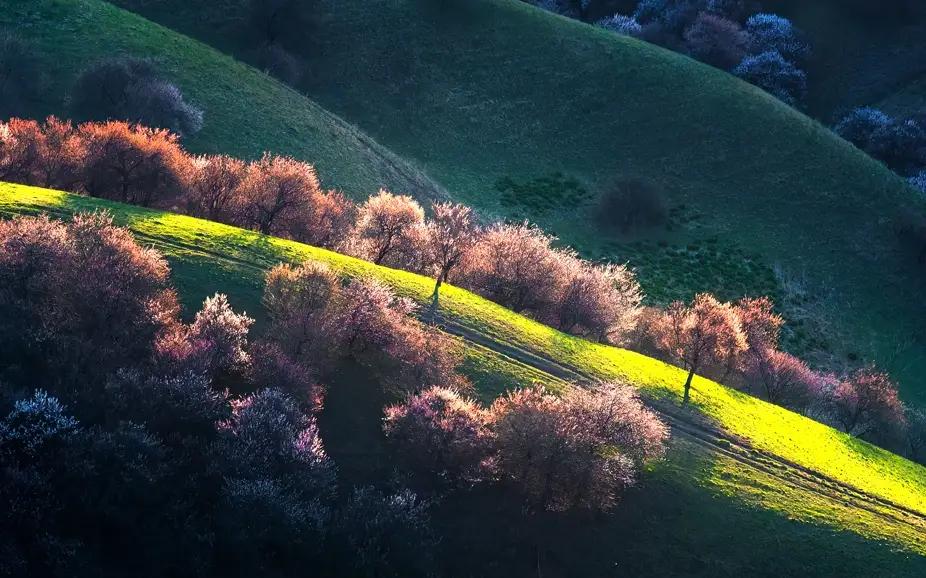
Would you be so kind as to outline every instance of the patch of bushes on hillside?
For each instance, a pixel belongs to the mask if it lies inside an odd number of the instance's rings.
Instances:
[[[833,127],[835,132],[873,157],[883,162],[887,167],[901,175],[912,179],[911,183],[916,187],[919,174],[926,169],[926,117],[916,116],[904,119],[894,118],[875,108],[863,107],[854,110],[848,114]]]
[[[633,266],[647,297],[647,302],[654,304],[667,304],[675,300],[686,300],[692,298],[691,287],[698,287],[725,300],[731,300],[746,295],[758,296],[763,295],[769,296],[778,301],[782,300],[782,291],[773,271],[758,258],[739,247],[723,243],[714,236],[700,240],[696,240],[682,247],[648,241],[608,244],[608,249]]]
[[[399,404],[386,409],[386,427],[399,457],[414,457],[423,475],[502,483],[518,490],[532,509],[607,511],[648,462],[661,456],[668,429],[625,387],[573,392],[562,400],[533,389],[514,393],[486,410],[460,396],[468,384],[456,371],[459,355],[445,335],[409,316],[414,307],[371,278],[341,279],[319,264],[281,265],[268,272],[264,301],[272,319],[265,338],[250,341],[251,318],[233,310],[224,294],[207,299],[191,323],[182,323],[166,260],[156,250],[143,248],[105,214],[79,214],[66,224],[43,216],[0,221],[0,475],[3,548],[0,570],[9,575],[290,576],[308,571],[318,576],[434,576],[438,542],[428,522],[430,501],[405,488],[339,488],[337,467],[326,453],[316,420],[326,391],[320,381],[345,360],[371,368]]]
[[[619,13],[621,7],[607,1],[525,0],[542,8],[591,23],[619,34],[635,37],[687,55],[718,68],[731,72],[793,106],[800,106],[806,91],[806,74],[802,69],[809,54],[809,44],[789,20],[775,14],[762,12],[760,2],[752,0],[640,0],[630,14]]]
[[[518,211],[523,210],[529,215],[541,216],[547,213],[561,209],[573,209],[584,203],[590,196],[589,192],[576,180],[557,172],[550,175],[522,182],[518,182],[510,177],[502,177],[495,182],[495,190],[500,193],[499,202],[503,207],[514,210],[513,218],[518,219],[526,216]]]

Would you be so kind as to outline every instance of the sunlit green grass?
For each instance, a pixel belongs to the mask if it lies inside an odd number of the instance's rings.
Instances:
[[[169,257],[184,304],[192,308],[213,291],[227,291],[236,307],[243,307],[259,316],[259,300],[263,271],[281,261],[296,262],[311,259],[321,261],[347,276],[372,275],[394,287],[396,291],[426,305],[434,285],[430,279],[406,272],[380,267],[344,255],[211,222],[41,189],[7,184],[0,185],[0,215],[29,214],[44,212],[64,216],[76,212],[105,208],[144,241],[160,248]],[[884,499],[926,514],[926,468],[794,413],[704,379],[695,378],[692,406],[729,432],[750,442],[753,446]],[[441,289],[440,306],[442,314],[477,329],[500,343],[532,351],[598,378],[627,380],[640,388],[646,396],[678,404],[685,375],[680,369],[630,351],[594,343],[560,333],[459,288],[446,285]],[[525,385],[537,381],[562,388],[561,381],[545,377],[542,372],[512,363],[500,355],[475,348],[466,360],[483,399],[488,399],[513,385]],[[795,517],[843,527],[901,544],[926,555],[926,538],[914,540],[867,516],[836,515],[828,506],[815,510],[809,501],[805,510],[795,512]],[[750,502],[786,512],[789,504],[802,502],[789,490],[758,484],[740,492],[739,484],[717,474],[724,487]],[[741,478],[750,475],[739,472],[730,475]]]

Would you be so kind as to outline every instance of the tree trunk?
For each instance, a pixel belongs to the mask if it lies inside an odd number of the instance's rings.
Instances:
[[[692,381],[695,373],[695,369],[696,368],[692,367],[689,372],[686,381],[684,385],[684,389],[683,404],[687,404],[690,399],[690,392]]]

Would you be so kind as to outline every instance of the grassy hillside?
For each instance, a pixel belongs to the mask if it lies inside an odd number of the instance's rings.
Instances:
[[[405,162],[360,131],[283,84],[208,47],[105,2],[94,0],[0,0],[0,29],[14,30],[35,46],[50,84],[45,91],[47,98],[33,107],[35,116],[54,114],[67,117],[64,99],[76,74],[91,61],[120,53],[154,59],[167,76],[179,86],[188,100],[205,109],[204,129],[183,143],[192,151],[229,154],[253,159],[267,150],[315,162],[325,185],[342,188],[350,194],[366,196],[383,185],[424,197],[442,195],[440,188],[413,166]]]
[[[663,301],[708,289],[731,297],[749,293],[782,293],[794,278],[814,303],[800,302],[784,311],[796,319],[812,308],[831,318],[829,343],[799,333],[789,345],[798,354],[821,348],[842,359],[871,358],[898,377],[906,399],[926,403],[926,349],[919,331],[926,318],[922,303],[911,298],[923,285],[897,248],[892,225],[899,209],[918,201],[901,180],[816,122],[729,75],[662,49],[547,13],[515,0],[375,0],[358,4],[320,0],[317,10],[318,33],[306,49],[307,80],[301,87],[322,104],[362,128],[399,154],[414,161],[459,197],[497,214],[534,218],[588,255],[631,260],[649,294]],[[665,191],[673,210],[672,230],[638,237],[617,237],[590,224],[597,212],[594,198],[611,183],[624,177],[643,177]],[[234,53],[247,53],[235,28],[241,23],[243,0],[197,4],[179,1],[118,0],[122,4]],[[540,193],[505,199],[496,184],[506,178]],[[576,180],[585,194],[571,196],[562,188],[537,185],[559,172],[561,181]],[[776,267],[786,280],[772,276]]]
[[[652,561],[641,573],[656,575],[662,567],[666,572],[702,575],[765,575],[776,558],[788,573],[806,575],[811,567],[822,576],[876,568],[893,576],[915,576],[926,568],[926,469],[805,418],[703,379],[695,379],[692,410],[679,408],[683,371],[633,352],[583,341],[527,319],[461,289],[446,285],[441,294],[439,317],[446,331],[458,335],[466,349],[466,366],[486,401],[507,388],[538,381],[565,388],[562,378],[630,380],[674,427],[669,459],[655,468],[642,487],[630,495],[653,510],[620,510],[614,517],[588,522],[589,528],[549,546],[567,558],[582,552],[594,558],[582,562],[592,575],[603,571],[588,565],[616,556],[631,565]],[[433,283],[428,279],[308,246],[205,221],[41,189],[0,184],[0,216],[46,212],[63,216],[79,211],[106,208],[144,242],[162,250],[170,260],[176,282],[188,311],[213,291],[227,291],[234,305],[260,317],[261,274],[276,262],[318,259],[347,275],[373,275],[420,303],[428,303]],[[465,496],[441,506],[443,512],[477,523]],[[478,537],[454,536],[452,543],[476,551],[491,547]],[[658,552],[678,552],[677,563],[658,562]],[[615,543],[627,544],[630,549],[613,555]],[[355,389],[348,389],[351,400],[364,397]],[[668,568],[659,564],[692,565]]]

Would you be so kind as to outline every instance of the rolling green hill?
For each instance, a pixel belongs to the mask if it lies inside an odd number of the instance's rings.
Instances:
[[[205,110],[205,128],[183,143],[194,152],[223,153],[248,158],[258,157],[266,150],[315,162],[326,186],[342,188],[349,194],[366,197],[383,185],[424,198],[444,196],[442,189],[418,170],[354,127],[283,84],[208,47],[105,2],[94,0],[0,0],[0,30],[14,30],[35,47],[49,84],[45,89],[46,98],[33,106],[36,118],[51,114],[67,117],[65,98],[74,78],[90,61],[120,53],[154,59],[166,75],[181,88],[186,98]]]
[[[398,154],[415,162],[456,196],[493,214],[534,219],[589,256],[630,259],[648,293],[659,302],[709,289],[730,298],[747,293],[771,293],[787,303],[784,312],[793,320],[825,317],[829,340],[820,340],[813,329],[799,329],[788,344],[795,353],[832,352],[837,364],[858,358],[873,360],[899,378],[905,399],[926,403],[926,350],[920,330],[926,318],[922,301],[911,298],[924,287],[895,241],[894,223],[899,210],[919,202],[902,180],[809,118],[729,75],[668,51],[539,10],[516,0],[375,0],[357,3],[318,0],[316,12],[318,30],[302,56],[309,71],[301,88],[318,102],[357,125]],[[664,190],[673,210],[672,230],[627,238],[607,233],[590,224],[596,214],[595,196],[618,178],[642,177]],[[245,2],[195,3],[179,1],[118,0],[120,4],[234,54],[248,55],[239,33]],[[497,186],[504,179],[540,194],[506,199]],[[537,183],[576,180],[583,197]],[[790,287],[800,294],[794,300],[781,297]]]
[[[604,575],[614,563],[636,575],[680,574],[709,576],[854,575],[918,576],[926,569],[926,469],[806,418],[700,378],[695,380],[692,410],[679,407],[683,371],[633,352],[584,341],[552,330],[459,288],[444,286],[436,320],[465,347],[466,369],[486,402],[507,388],[539,381],[551,387],[570,387],[565,381],[626,380],[638,387],[647,401],[673,426],[668,460],[655,466],[616,514],[585,521],[543,546],[572,574]],[[192,218],[35,188],[0,184],[0,216],[46,212],[61,218],[78,211],[107,209],[144,243],[158,248],[168,257],[187,312],[216,290],[228,293],[234,305],[259,317],[263,271],[281,261],[320,260],[346,275],[373,275],[419,303],[429,303],[432,280],[312,247]],[[491,555],[492,548],[518,547],[521,530],[516,512],[496,502],[490,512],[473,506],[484,498],[467,492],[438,506],[438,523],[448,524],[448,547],[459,553],[461,564],[476,551]],[[365,452],[348,451],[349,437],[379,421],[375,406],[367,421],[341,430],[333,426],[332,455],[350,471],[377,459],[371,443],[363,442]],[[344,402],[352,413],[365,397],[362,389],[342,389],[347,401],[339,402],[337,385],[331,399],[332,411]],[[474,530],[497,523],[494,533]],[[456,532],[470,523],[472,532]]]

